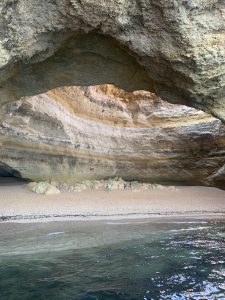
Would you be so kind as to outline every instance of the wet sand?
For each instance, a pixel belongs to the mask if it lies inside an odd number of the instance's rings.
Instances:
[[[154,216],[182,215],[187,216],[219,215],[225,213],[225,191],[214,188],[204,187],[198,187],[180,186],[175,189],[168,189],[138,190],[132,191],[128,190],[106,191],[97,191],[93,190],[76,193],[63,192],[59,195],[49,196],[38,195],[25,189],[24,182],[15,181],[13,178],[0,178],[0,217],[1,221],[31,222],[37,221],[76,220],[111,219],[140,218]]]

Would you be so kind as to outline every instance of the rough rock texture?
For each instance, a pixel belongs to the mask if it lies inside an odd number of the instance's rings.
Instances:
[[[206,111],[225,122],[225,0],[34,0],[1,0],[0,5],[0,174],[5,172],[39,181],[43,180],[78,181],[85,179],[99,179],[116,176],[121,176],[126,179],[133,179],[164,182],[171,181],[199,184],[206,184],[224,187],[225,164],[224,151],[224,127],[220,121],[204,113],[182,106],[171,105],[157,98],[154,93],[171,103],[185,104]]]
[[[137,180],[155,182],[170,182],[190,184],[201,184],[225,187],[225,147],[225,125],[219,120],[201,111],[181,105],[169,104],[152,93],[144,91],[127,92],[112,85],[101,85],[86,87],[66,87],[54,89],[39,95],[21,98],[20,100],[8,103],[2,107],[3,115],[0,127],[0,167],[26,178],[36,181],[54,181],[71,183],[89,179],[101,179],[119,176],[127,180]]]
[[[47,182],[41,182],[37,183],[35,182],[31,182],[25,187],[29,190],[33,191],[34,193],[46,195],[55,195],[60,193],[60,190],[56,187],[52,185]]]
[[[111,37],[122,46],[135,58],[139,65],[144,67],[153,84],[154,90],[164,99],[173,102],[185,102],[189,105],[206,110],[225,121],[225,4],[223,0],[97,0],[1,0],[0,5],[0,81],[2,82],[0,92],[0,103],[10,101],[21,93],[36,94],[46,91],[46,84],[42,81],[37,84],[40,67],[44,68],[53,75],[58,72],[56,61],[52,63],[52,68],[44,67],[44,61],[62,48],[68,39],[73,39],[75,44],[70,47],[71,54],[78,57],[84,53],[89,55],[89,66],[95,65],[97,59],[104,59],[108,65],[110,60],[106,53],[102,54],[102,39],[107,36]],[[103,35],[94,45],[94,49],[82,47],[76,39],[78,33],[87,33]],[[116,83],[116,79],[105,74],[101,77],[98,72],[90,72],[85,85],[96,84],[92,81],[105,81],[97,83]],[[58,79],[49,83],[51,89],[58,86],[63,86],[66,79],[58,74]],[[79,74],[80,67],[79,60],[73,64]],[[65,65],[69,66],[68,52],[65,52]],[[128,72],[127,77],[132,78],[132,74]]]

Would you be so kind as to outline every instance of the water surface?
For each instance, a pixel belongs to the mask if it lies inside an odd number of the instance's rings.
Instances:
[[[0,299],[30,299],[59,299],[98,300],[175,299],[225,299],[225,222],[221,219],[209,220],[183,219],[156,219],[154,220],[86,222],[60,222],[41,224],[0,224]]]

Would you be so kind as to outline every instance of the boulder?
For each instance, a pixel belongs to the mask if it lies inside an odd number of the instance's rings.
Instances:
[[[33,185],[32,191],[38,194],[49,195],[55,195],[60,193],[60,190],[56,188],[56,187],[52,185],[47,182],[41,182],[34,184],[35,183],[30,184],[29,189]]]

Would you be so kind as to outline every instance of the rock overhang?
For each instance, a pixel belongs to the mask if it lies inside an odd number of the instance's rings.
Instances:
[[[224,5],[220,0],[206,1],[194,0],[190,2],[170,0],[150,1],[103,1],[99,2],[91,0],[35,1],[12,1],[4,0],[0,5],[1,24],[0,47],[0,82],[0,120],[5,114],[6,103],[28,97],[37,97],[57,87],[72,86],[76,88],[111,83],[127,91],[145,90],[155,92],[163,99],[173,103],[181,103],[201,109],[214,115],[223,121],[225,109],[224,100],[225,73],[224,64],[225,52],[224,23]],[[189,147],[187,152],[171,146],[167,153],[181,151],[188,158],[184,162],[170,163],[170,176],[176,176],[177,169],[188,168],[195,152],[196,157],[191,168],[199,167],[200,169],[205,165],[202,172],[196,174],[183,170],[184,182],[196,183],[197,174],[201,173],[199,183],[216,185],[217,179],[219,187],[224,185],[223,155],[224,141],[222,125],[217,119],[209,122],[201,122],[192,126],[174,131],[174,135],[179,134],[186,141],[193,138],[193,147]],[[50,164],[55,160],[58,164],[75,166],[77,162],[77,155],[68,155],[60,150]],[[106,159],[102,167],[106,169],[106,176],[113,175],[116,169],[121,170],[130,166],[130,162],[111,164]],[[33,159],[29,142],[26,146],[29,151],[24,155],[17,148],[18,156],[13,158],[14,162],[19,158],[22,163]],[[44,155],[40,153],[43,145],[35,145],[40,148],[38,160],[47,162],[50,149],[54,152],[47,142],[44,147],[46,151]],[[31,178],[44,176],[41,169],[35,174],[34,167],[30,174]],[[80,170],[85,164],[100,161],[91,159],[87,162],[80,160]],[[14,137],[15,141],[23,139],[23,133],[16,133],[20,136]],[[51,106],[47,96],[43,96],[46,101],[46,109]],[[25,105],[24,112],[31,113],[30,107]],[[46,169],[48,174],[54,174],[54,168]],[[162,136],[157,142],[162,144],[166,137]],[[59,122],[51,117],[50,124]],[[32,116],[36,117],[41,112],[37,110]],[[161,169],[169,167],[165,161]],[[144,164],[137,164],[141,169]],[[153,169],[159,168],[156,163]],[[131,117],[136,118],[135,112]],[[161,170],[158,175],[163,176]],[[44,117],[39,115],[43,122]],[[130,105],[131,111],[135,109]],[[113,147],[118,146],[118,141]]]
[[[207,111],[224,120],[225,53],[225,9],[223,1],[218,0],[204,1],[195,0],[191,1],[161,0],[141,1],[137,0],[127,1],[101,1],[83,0],[43,1],[45,0],[31,1],[19,0],[15,1],[3,0],[0,5],[1,27],[0,46],[2,73],[0,69],[1,81],[13,75],[13,65],[22,62],[27,64],[45,60],[53,55],[57,49],[61,46],[72,32],[77,33],[82,32],[86,33],[95,32],[102,35],[111,37],[131,51],[140,65],[144,67],[149,77],[153,80],[155,90],[163,99],[173,102],[185,101],[188,105]]]

